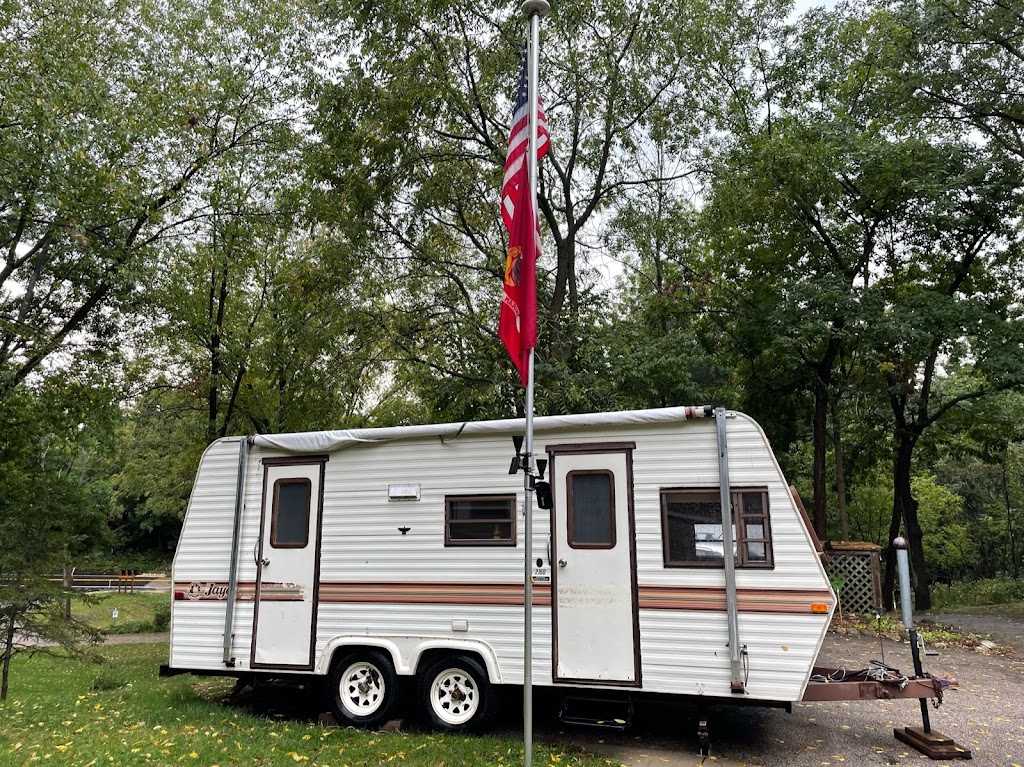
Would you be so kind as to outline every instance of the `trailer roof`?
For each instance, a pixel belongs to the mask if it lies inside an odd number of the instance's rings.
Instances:
[[[520,434],[525,428],[525,418],[499,420],[363,429],[339,430],[299,433],[257,435],[252,438],[255,445],[297,453],[328,452],[340,450],[356,444],[435,436],[441,438],[453,438],[466,434]],[[592,427],[679,421],[713,416],[713,408],[709,406],[688,406],[658,409],[535,417],[534,422],[534,433],[548,432],[567,427]]]

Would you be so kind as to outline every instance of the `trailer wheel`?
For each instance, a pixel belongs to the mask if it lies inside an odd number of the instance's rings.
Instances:
[[[451,656],[439,660],[428,667],[420,680],[420,701],[434,727],[443,731],[452,733],[478,731],[487,723],[493,712],[494,694],[485,671],[478,661],[466,656]]]
[[[389,658],[383,652],[372,650],[363,650],[348,654],[333,665],[330,677],[329,696],[332,710],[339,724],[370,729],[381,726],[387,722],[397,700],[398,680]]]

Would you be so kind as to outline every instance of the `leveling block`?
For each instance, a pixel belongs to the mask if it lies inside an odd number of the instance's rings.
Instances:
[[[916,749],[932,759],[971,759],[972,755],[970,750],[957,745],[951,738],[935,731],[927,732],[921,727],[894,728],[894,736],[899,740]]]

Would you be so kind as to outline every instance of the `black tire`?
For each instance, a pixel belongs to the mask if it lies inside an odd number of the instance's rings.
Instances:
[[[339,725],[371,729],[379,728],[389,720],[398,698],[398,679],[390,659],[385,652],[374,650],[360,650],[346,654],[335,662],[330,673],[327,694],[332,711]]]
[[[420,677],[419,700],[422,709],[435,729],[450,733],[477,732],[486,726],[493,714],[495,696],[486,672],[478,661],[468,656],[455,655],[442,658],[432,663]]]

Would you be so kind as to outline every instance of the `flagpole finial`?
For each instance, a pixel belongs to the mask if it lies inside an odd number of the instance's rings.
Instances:
[[[521,9],[527,20],[536,15],[541,18],[546,17],[550,10],[550,4],[545,0],[526,0],[522,4]]]

